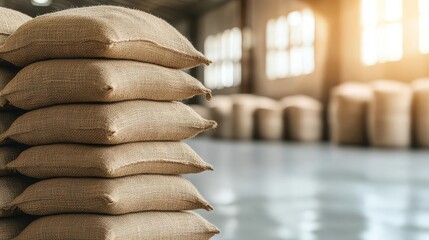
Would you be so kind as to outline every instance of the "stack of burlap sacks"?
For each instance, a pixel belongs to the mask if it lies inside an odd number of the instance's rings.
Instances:
[[[213,133],[214,137],[230,139],[249,140],[255,138],[270,140],[279,140],[283,139],[306,142],[321,140],[322,134],[322,106],[320,102],[308,96],[300,95],[294,95],[286,97],[278,101],[265,97],[257,96],[249,94],[234,94],[226,96],[217,96],[208,104],[209,114],[219,125],[218,129]]]
[[[173,28],[164,21],[144,12],[114,6],[99,6],[85,8],[71,9],[37,17],[20,27],[0,48],[0,58],[16,66],[24,67],[0,93],[13,106],[28,111],[16,119],[1,138],[29,145],[7,168],[40,180],[30,186],[3,209],[11,211],[18,210],[30,215],[42,216],[26,227],[15,239],[50,240],[65,239],[209,239],[220,231],[198,215],[187,210],[212,208],[191,183],[178,174],[198,173],[212,168],[181,140],[192,137],[205,130],[216,127],[216,123],[202,118],[190,108],[177,101],[199,94],[211,94],[202,84],[179,69],[211,63]]]
[[[22,176],[8,169],[6,165],[17,157],[25,148],[25,146],[7,141],[0,141],[0,148],[0,239],[11,239],[17,236],[29,223],[33,218],[24,215],[12,209],[8,210],[2,209],[12,202],[14,198],[24,191],[27,186],[33,182],[32,180]],[[4,43],[10,34],[11,34],[20,26],[31,19],[29,16],[10,9],[0,7],[0,46]],[[4,98],[0,98],[0,132],[3,133],[19,115],[20,111],[6,106],[6,102]],[[0,91],[13,78],[19,69],[4,62],[0,62]]]
[[[349,144],[362,145],[369,144],[376,147],[394,147],[403,148],[408,147],[414,144],[420,147],[429,147],[429,117],[427,113],[429,110],[429,79],[420,79],[414,81],[411,85],[396,81],[390,80],[379,80],[371,82],[368,84],[350,82],[341,84],[332,91],[329,109],[329,117],[331,136],[332,141],[339,144]]]

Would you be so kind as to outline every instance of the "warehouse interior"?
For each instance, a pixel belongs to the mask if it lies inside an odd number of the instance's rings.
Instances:
[[[159,0],[0,0],[0,6],[16,10],[33,17],[69,8],[100,5],[112,5],[138,9],[162,18],[172,25],[213,63],[184,70],[211,90],[212,97],[198,96],[183,101],[203,117],[217,122],[218,127],[186,141],[215,170],[186,176],[214,208],[213,212],[197,211],[220,229],[220,233],[212,239],[236,240],[429,240],[429,174],[429,42],[429,0]]]

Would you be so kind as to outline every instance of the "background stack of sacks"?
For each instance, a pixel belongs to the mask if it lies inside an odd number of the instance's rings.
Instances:
[[[19,209],[28,214],[42,216],[30,224],[17,238],[38,240],[77,239],[208,239],[220,231],[198,215],[186,211],[196,209],[212,209],[191,183],[177,174],[196,173],[212,168],[180,140],[192,137],[205,130],[215,127],[216,123],[202,118],[186,105],[175,101],[201,94],[210,95],[210,91],[199,82],[178,69],[191,67],[210,62],[173,28],[164,21],[144,12],[112,6],[93,7],[72,9],[39,16],[17,30],[0,49],[0,57],[14,65],[25,66],[1,93],[12,105],[30,111],[19,117],[1,137],[32,146],[21,154],[7,166],[31,177],[43,179],[29,187],[9,205],[7,209]]]
[[[6,141],[0,141],[0,209],[4,208],[32,182],[30,179],[20,176],[6,168],[6,164],[15,159],[25,147]],[[30,222],[31,218],[13,210],[0,210],[0,239],[12,239],[18,235]],[[11,34],[20,26],[32,18],[28,16],[10,9],[0,7],[0,46],[4,43],[10,34]],[[3,133],[18,116],[18,112],[6,106],[6,101],[0,97],[0,132]],[[13,78],[17,71],[17,68],[0,61],[0,90]]]

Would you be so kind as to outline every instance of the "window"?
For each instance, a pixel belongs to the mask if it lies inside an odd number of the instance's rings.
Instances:
[[[429,0],[419,0],[419,49],[421,53],[425,54],[429,53]]]
[[[392,61],[397,61],[401,59],[403,54],[403,41],[402,18],[402,0],[361,0],[361,25],[362,29],[361,50],[361,60],[364,65],[372,65]]]
[[[282,16],[276,19],[269,20],[266,27],[266,46],[267,50],[266,59],[266,75],[269,80],[279,79],[289,77],[305,75],[314,72],[315,68],[314,46],[315,34],[315,21],[313,13],[309,10],[291,12],[288,16]]]
[[[241,81],[241,76],[242,38],[240,28],[232,28],[218,34],[209,36],[205,39],[204,48],[205,55],[214,62],[210,66],[206,66],[204,72],[204,81],[206,86],[211,89],[218,89],[240,85]]]

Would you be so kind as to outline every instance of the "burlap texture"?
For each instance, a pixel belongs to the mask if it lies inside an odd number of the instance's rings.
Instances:
[[[27,227],[15,240],[122,240],[207,240],[220,232],[217,228],[204,219],[198,214],[190,212],[145,212],[143,213],[135,213],[117,216],[90,214],[66,214],[42,217],[36,220]]]
[[[14,145],[11,145],[7,146],[0,146],[0,176],[6,176],[11,175],[14,173],[12,169],[7,168],[7,164],[16,159],[20,153],[24,150],[23,146]]]
[[[412,82],[413,90],[413,129],[415,141],[416,145],[420,147],[425,147],[425,148],[429,147],[429,79],[418,79]]]
[[[24,175],[36,178],[69,177],[105,177],[109,178],[126,176],[140,174],[179,174],[196,173],[208,170],[212,170],[212,166],[203,161],[189,146],[184,143],[178,142],[137,142],[112,146],[65,144],[42,145],[29,148],[20,154],[18,158],[9,164],[8,167],[18,171]]]
[[[116,144],[131,142],[148,141],[175,141],[192,137],[204,130],[215,127],[217,123],[202,118],[186,105],[178,102],[160,102],[140,100],[105,104],[78,104],[60,105],[33,110],[19,117],[4,134],[0,135],[0,139],[8,138],[27,145],[38,145],[56,143]]]
[[[0,45],[2,45],[8,37],[10,35],[16,31],[21,25],[30,20],[32,18],[20,12],[10,9],[2,7],[0,7]]]
[[[256,109],[254,117],[257,135],[257,137],[266,140],[281,140],[284,136],[282,111],[280,105],[278,103],[274,104],[274,105]]]
[[[223,138],[227,139],[232,138],[232,101],[230,97],[226,96],[218,95],[220,96],[214,96],[212,100],[208,104],[209,113],[211,118],[218,123],[218,127],[212,132],[213,137]]]
[[[114,102],[139,99],[169,101],[186,99],[199,94],[206,94],[210,99],[210,90],[204,87],[199,81],[182,71],[140,62],[125,60],[76,59],[61,59],[34,63],[21,70],[17,75],[0,93],[4,97],[14,106],[22,109],[29,110],[52,105],[68,103],[99,102]]]
[[[19,216],[17,217],[0,218],[0,239],[4,240],[8,240],[13,239],[19,235],[30,222],[34,219],[33,217],[25,216]],[[27,238],[30,239],[32,238]]]
[[[366,84],[351,82],[346,82],[334,88],[331,92],[329,107],[329,122],[330,136],[332,141],[338,144],[356,144],[360,145],[368,143],[367,124],[367,118],[368,106],[372,93],[370,87]]]
[[[11,68],[1,67],[0,68],[0,90],[4,89],[4,88],[12,79],[16,74],[16,70]],[[7,101],[4,97],[0,96],[0,110],[6,109]]]
[[[301,95],[296,95],[283,98],[280,102],[283,109],[284,129],[286,137],[291,140],[307,142],[308,141],[319,141],[322,136],[322,107],[321,103],[317,100],[307,96]]]
[[[32,183],[32,180],[24,177],[18,176],[5,176],[0,178],[0,217],[7,217],[16,215],[20,213],[20,210],[8,208],[8,205],[20,194]]]
[[[134,212],[151,211],[168,211],[189,210],[203,208],[201,209],[212,210],[212,208],[189,181],[179,176],[173,175],[147,175],[137,175],[111,179],[99,178],[55,178],[40,181],[30,186],[10,204],[6,209],[14,209],[18,208],[25,213],[32,215],[46,215],[62,213],[100,213],[116,215]]]
[[[207,64],[211,62],[194,48],[190,42],[175,29],[165,21],[150,14],[137,10],[114,6],[94,6],[90,7],[77,8],[60,11],[39,16],[25,24],[7,39],[4,45],[0,47],[0,58],[18,66],[24,66],[39,61],[57,58],[103,58],[124,59],[140,61],[177,69],[193,67],[202,64]]]
[[[369,137],[371,145],[379,147],[408,147],[411,143],[411,118],[412,92],[410,86],[407,84],[390,80],[379,80],[371,83],[373,94],[369,104],[368,129]]]
[[[0,112],[0,136],[6,132],[10,127],[14,121],[18,118],[18,114],[11,112]],[[3,139],[1,140],[0,141],[0,145],[2,145],[7,144],[13,142],[8,139]]]

